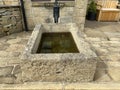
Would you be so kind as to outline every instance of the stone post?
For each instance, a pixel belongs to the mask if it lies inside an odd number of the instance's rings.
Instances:
[[[75,4],[74,11],[73,21],[77,24],[81,31],[85,30],[84,29],[85,20],[87,7],[88,0],[75,0]]]

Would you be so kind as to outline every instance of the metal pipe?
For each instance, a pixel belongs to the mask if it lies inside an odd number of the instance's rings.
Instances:
[[[20,0],[21,5],[22,15],[23,18],[25,31],[28,31],[28,28],[26,16],[24,5],[24,1],[22,0]]]

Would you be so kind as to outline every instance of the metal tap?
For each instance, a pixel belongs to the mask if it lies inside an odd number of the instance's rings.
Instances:
[[[53,7],[53,11],[54,23],[58,23],[59,16],[60,12],[60,7],[57,0],[55,0],[54,6]]]

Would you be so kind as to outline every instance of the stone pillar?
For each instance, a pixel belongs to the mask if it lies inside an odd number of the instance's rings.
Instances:
[[[36,23],[33,22],[36,22],[36,17],[35,19],[33,13],[37,13],[39,11],[34,12],[32,7],[32,3],[31,0],[23,0],[24,2],[25,9],[27,21],[28,26],[29,30],[33,30],[33,28],[34,28]]]
[[[73,21],[77,24],[81,31],[85,30],[84,29],[85,20],[87,7],[88,0],[75,0],[75,4],[74,11]]]

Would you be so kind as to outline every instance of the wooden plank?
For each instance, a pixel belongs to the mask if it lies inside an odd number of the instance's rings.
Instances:
[[[117,9],[118,0],[97,0],[97,4],[103,6],[97,10],[99,11],[97,20],[100,21],[118,21],[120,17],[119,18],[119,14],[120,10],[118,9],[119,10],[115,10],[113,9]],[[105,10],[101,8],[106,8],[110,10]]]
[[[98,19],[100,21],[118,21],[119,17],[119,11],[101,11],[101,14]]]
[[[116,8],[116,7],[118,3],[118,1],[108,0],[103,0],[105,1],[101,0],[98,0],[97,3],[97,4],[102,6],[102,8]]]

